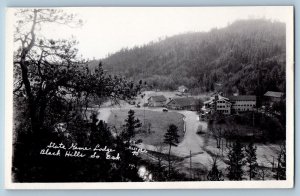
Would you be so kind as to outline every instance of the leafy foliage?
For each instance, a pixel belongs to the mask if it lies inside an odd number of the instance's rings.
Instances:
[[[136,171],[136,165],[133,165],[131,170],[127,169],[130,164],[129,160],[136,160],[131,153],[118,138],[113,138],[109,128],[103,121],[98,122],[97,115],[93,114],[90,119],[83,117],[91,100],[98,100],[100,105],[102,100],[109,99],[116,101],[123,99],[130,99],[138,93],[140,87],[122,77],[112,76],[105,73],[100,62],[92,73],[87,66],[87,62],[77,56],[76,41],[70,40],[53,40],[40,36],[39,31],[46,23],[53,23],[71,26],[78,25],[73,14],[67,14],[58,9],[21,9],[16,12],[17,22],[15,28],[15,43],[16,49],[14,55],[14,110],[16,123],[14,129],[14,148],[12,168],[15,182],[43,182],[124,181],[140,181]],[[125,162],[119,163],[109,159],[102,158],[101,163],[95,159],[90,159],[41,156],[39,151],[50,142],[69,144],[75,143],[82,146],[89,146],[93,147],[99,144],[118,149]],[[63,132],[56,127],[62,123],[65,127]],[[121,170],[127,170],[132,173],[125,172],[120,175]]]
[[[14,54],[14,79],[15,85],[14,92],[17,97],[25,97],[25,100],[28,104],[32,131],[37,131],[44,126],[45,121],[49,127],[54,123],[52,117],[46,118],[52,114],[56,114],[55,108],[49,108],[50,105],[56,105],[63,102],[71,109],[78,108],[87,107],[90,97],[106,97],[116,100],[129,98],[137,93],[138,87],[136,88],[133,82],[128,82],[123,77],[111,76],[103,72],[101,62],[94,70],[92,74],[87,67],[87,62],[76,55],[78,51],[75,47],[77,42],[73,40],[54,40],[45,38],[39,35],[39,30],[44,25],[48,23],[55,23],[67,25],[72,25],[75,20],[73,15],[67,15],[60,10],[46,9],[23,9],[16,13],[17,22],[15,36],[16,51]]]
[[[254,142],[271,143],[275,143],[279,141],[284,141],[286,137],[285,122],[282,121],[282,116],[277,117],[268,115],[258,112],[242,113],[238,115],[226,116],[226,117],[219,114],[213,114],[208,122],[208,128],[213,137],[217,139],[225,138],[227,140],[236,140],[238,139],[243,142],[247,142],[247,144],[250,139]]]

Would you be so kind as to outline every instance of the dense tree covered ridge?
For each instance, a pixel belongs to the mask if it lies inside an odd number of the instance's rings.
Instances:
[[[138,47],[122,49],[106,58],[102,59],[104,68],[108,71],[117,74],[124,75],[129,78],[146,80],[149,86],[153,88],[164,89],[175,89],[180,85],[185,85],[196,92],[211,91],[222,84],[222,89],[228,93],[232,93],[238,91],[242,94],[253,94],[262,95],[266,90],[281,91],[285,91],[285,23],[273,22],[262,19],[254,19],[252,20],[241,20],[233,23],[224,28],[218,29],[213,29],[208,32],[194,32],[182,34],[170,37]],[[89,67],[93,68],[96,62],[91,62]]]

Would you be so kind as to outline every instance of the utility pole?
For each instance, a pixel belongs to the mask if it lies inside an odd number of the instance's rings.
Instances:
[[[252,116],[253,124],[253,128],[255,126],[254,113],[254,111],[252,111]]]
[[[190,149],[190,179],[192,179],[192,154]]]
[[[145,94],[142,94],[143,103],[144,113],[144,128],[145,126]],[[145,78],[145,70],[143,67],[143,78]],[[146,90],[145,87],[144,90]],[[142,85],[143,87],[143,84]]]
[[[252,131],[253,129],[252,134],[253,139],[255,135],[255,122],[254,115],[254,111],[253,109],[252,114],[252,115],[253,126]]]
[[[145,95],[142,95],[143,103],[143,107],[144,111],[143,109],[144,116],[144,120],[143,118],[144,124],[145,127]]]
[[[222,148],[221,146],[222,150],[222,156],[223,154],[223,149],[224,151],[223,143],[223,139],[221,139],[221,144]]]

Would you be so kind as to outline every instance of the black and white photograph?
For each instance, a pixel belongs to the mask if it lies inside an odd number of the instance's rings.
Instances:
[[[6,187],[12,189],[56,188],[61,189],[81,189],[192,188],[289,188],[293,186],[294,170],[294,22],[292,6],[231,6],[225,7],[95,7],[7,8],[6,19],[6,62],[5,149]]]

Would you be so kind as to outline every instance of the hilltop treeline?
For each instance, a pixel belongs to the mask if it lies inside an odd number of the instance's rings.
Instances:
[[[262,95],[266,90],[281,91],[285,91],[285,24],[261,19],[243,20],[237,21],[221,29],[213,29],[209,32],[196,32],[176,35],[157,42],[152,42],[143,46],[127,49],[123,49],[102,60],[104,68],[110,73],[122,75],[134,80],[144,79],[150,88],[175,90],[179,85],[185,85],[195,92],[213,91],[220,87],[226,93],[238,92],[241,94],[251,94]],[[90,68],[93,69],[95,62],[90,62]]]

